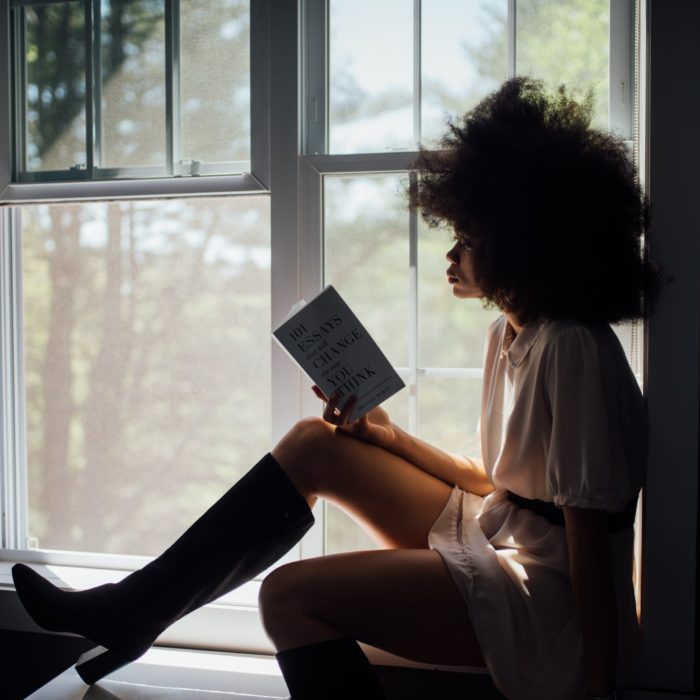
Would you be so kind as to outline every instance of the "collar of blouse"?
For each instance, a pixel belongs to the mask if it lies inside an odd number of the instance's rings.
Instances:
[[[524,326],[521,331],[517,334],[511,324],[506,319],[504,326],[501,347],[501,357],[506,357],[513,368],[517,368],[527,356],[530,350],[542,331],[543,323],[539,322],[534,323]]]

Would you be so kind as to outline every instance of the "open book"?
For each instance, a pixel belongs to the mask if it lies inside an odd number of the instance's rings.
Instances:
[[[343,406],[348,397],[355,395],[358,399],[349,420],[356,420],[404,387],[405,385],[386,357],[352,311],[333,287],[330,285],[307,303],[303,300],[294,306],[286,320],[273,332],[273,336],[327,397],[337,390],[340,396],[339,407]]]

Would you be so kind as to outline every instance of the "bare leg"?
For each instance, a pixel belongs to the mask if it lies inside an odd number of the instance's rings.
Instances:
[[[428,548],[427,535],[451,494],[452,486],[391,453],[345,434],[319,418],[301,420],[287,433],[271,453],[312,508],[319,496],[337,505],[354,518],[382,548]]]
[[[264,580],[260,594],[261,614],[266,631],[278,651],[337,638],[348,637],[415,661],[448,665],[481,666],[485,664],[466,606],[438,552],[422,549],[395,549],[345,553],[309,559],[279,567]]]
[[[428,550],[428,534],[451,494],[453,487],[393,454],[341,433],[320,419],[309,419],[296,424],[271,452],[312,507],[319,496],[336,504],[353,517],[380,546],[393,551],[357,552],[314,558],[281,566],[264,580],[260,593],[261,616],[268,634],[278,651],[346,636],[414,660],[451,665],[484,666],[482,653],[470,622],[467,607],[438,552]]]

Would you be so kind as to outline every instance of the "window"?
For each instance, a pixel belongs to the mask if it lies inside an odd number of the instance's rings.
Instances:
[[[34,205],[21,208],[24,364],[29,543],[34,548],[148,556],[157,554],[269,449],[271,424],[269,321],[270,298],[270,237],[268,196]]]
[[[452,451],[475,451],[483,336],[494,314],[474,302],[451,306],[443,275],[449,234],[429,231],[404,203],[417,143],[435,143],[448,115],[461,113],[514,72],[528,72],[594,92],[597,120],[632,140],[631,4],[604,0],[483,0],[468,3],[443,0],[304,0],[299,18],[292,3],[227,0],[188,3],[175,0],[14,0],[1,4],[0,31],[12,39],[12,65],[0,64],[0,89],[14,95],[12,125],[0,119],[0,203],[0,281],[2,314],[4,546],[25,560],[126,570],[160,549],[246,469],[301,415],[317,414],[319,407],[297,369],[270,341],[270,331],[299,297],[310,297],[326,282],[338,286],[409,385],[387,407],[403,427]],[[288,558],[373,546],[360,529],[334,506],[317,506],[317,523]],[[217,644],[269,651],[260,629],[241,639],[223,635]],[[230,615],[251,616],[254,585],[231,597]],[[169,639],[205,646],[211,642],[184,626]],[[446,387],[465,398],[458,411],[443,412]]]
[[[249,172],[251,156],[250,121],[251,92],[250,69],[250,3],[245,0],[208,0],[196,3],[173,0],[48,0],[44,3],[12,2],[15,136],[15,180],[22,181],[68,180],[178,176]]]
[[[632,144],[631,15],[619,16],[619,6],[606,0],[551,2],[544,0],[483,0],[469,3],[440,0],[393,0],[379,3],[368,0],[321,0],[307,3],[306,46],[306,154],[303,158],[305,198],[302,214],[310,267],[319,266],[323,282],[334,284],[363,319],[405,381],[409,390],[392,397],[387,406],[393,419],[409,431],[453,451],[467,454],[477,452],[476,433],[479,415],[483,340],[488,323],[499,314],[483,310],[478,301],[450,305],[450,290],[444,284],[445,253],[450,247],[448,234],[428,230],[418,216],[407,211],[404,193],[409,179],[408,168],[418,144],[435,145],[449,118],[463,113],[511,74],[531,74],[554,86],[564,82],[582,96],[590,92],[596,125],[613,128]],[[327,531],[326,552],[373,547],[372,541],[334,505],[326,504]],[[640,381],[639,328],[617,329]],[[462,397],[457,413],[441,399],[449,391]],[[616,55],[627,55],[627,64],[610,59]],[[324,251],[322,260],[314,255],[317,247]],[[329,26],[327,42],[320,27]]]

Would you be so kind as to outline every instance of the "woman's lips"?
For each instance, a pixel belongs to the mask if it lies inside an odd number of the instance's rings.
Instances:
[[[446,272],[449,284],[450,283],[455,283],[459,281],[459,278],[453,273],[451,269],[448,269]]]

